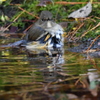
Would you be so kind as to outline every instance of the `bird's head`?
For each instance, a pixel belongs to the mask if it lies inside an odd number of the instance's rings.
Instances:
[[[42,11],[40,15],[40,17],[38,21],[39,24],[43,24],[45,22],[52,21],[53,20],[53,16],[51,12],[47,11]]]

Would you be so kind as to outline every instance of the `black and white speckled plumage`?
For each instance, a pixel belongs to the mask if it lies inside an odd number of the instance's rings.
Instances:
[[[62,35],[63,33],[63,29],[60,25],[56,23],[51,20],[52,18],[52,14],[48,11],[43,11],[40,16],[40,18],[29,30],[26,36],[26,40],[29,42],[33,41],[37,41],[40,45],[46,44],[47,46],[47,48],[58,48],[63,47],[63,40],[64,40]],[[31,44],[30,46],[32,46]],[[34,48],[34,45],[33,46]]]

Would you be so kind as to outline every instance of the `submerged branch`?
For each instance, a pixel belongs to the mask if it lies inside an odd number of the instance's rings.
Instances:
[[[95,42],[100,36],[100,35],[96,37],[90,45],[87,50],[87,51],[90,50],[90,49]]]

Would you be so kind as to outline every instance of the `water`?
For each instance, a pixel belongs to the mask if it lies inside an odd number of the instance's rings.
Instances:
[[[68,46],[64,46],[64,53],[60,51],[51,52],[46,50],[37,50],[29,52],[24,48],[13,48],[9,47],[3,48],[0,49],[0,100],[100,100],[100,85],[99,87],[100,80],[99,76],[100,72],[100,62],[99,58],[94,58],[88,55],[80,53],[71,52],[67,50]],[[1,40],[1,45],[9,43],[15,41],[14,39],[10,40],[9,39],[7,40]],[[49,55],[48,52],[53,55],[54,56]]]

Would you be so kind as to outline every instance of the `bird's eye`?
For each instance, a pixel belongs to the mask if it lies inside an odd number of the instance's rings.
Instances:
[[[42,21],[46,21],[48,19],[41,19]]]
[[[41,19],[41,21],[44,21],[44,19]]]
[[[47,21],[49,21],[49,18],[47,18]]]
[[[50,17],[49,19],[48,17],[48,21],[51,21]]]
[[[47,18],[48,19],[44,18],[46,19],[40,19],[43,21],[51,21],[53,19]]]

